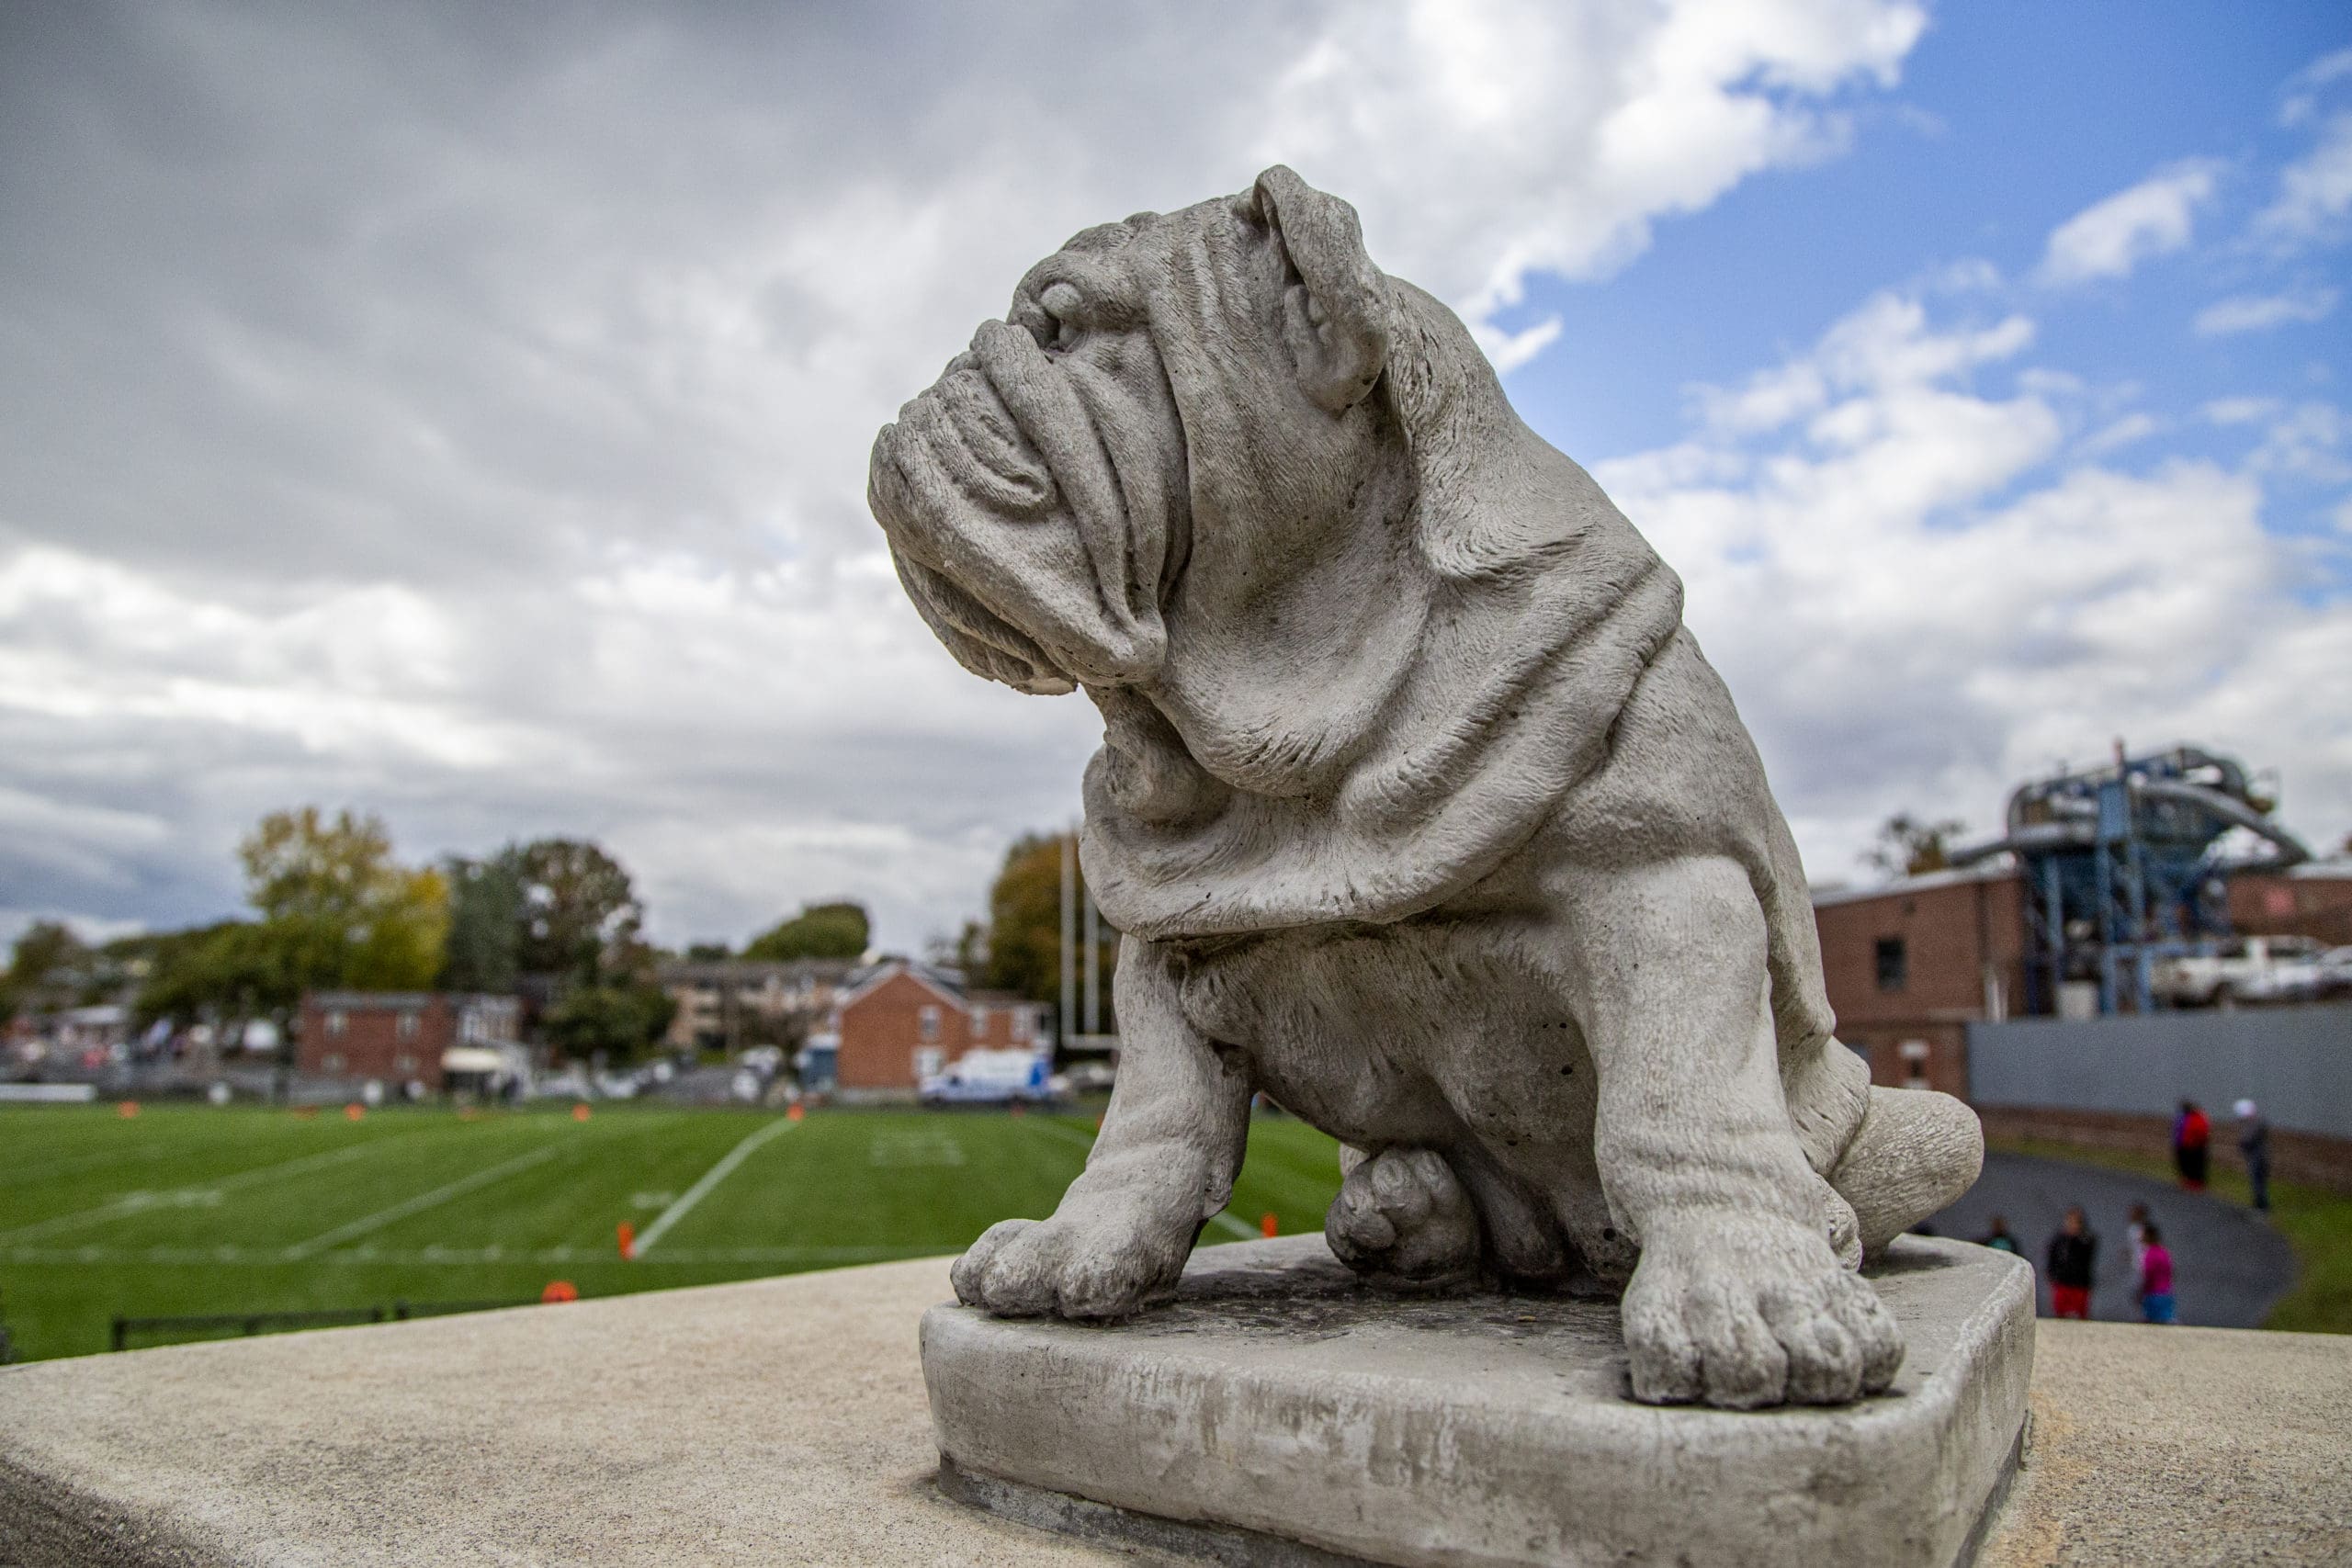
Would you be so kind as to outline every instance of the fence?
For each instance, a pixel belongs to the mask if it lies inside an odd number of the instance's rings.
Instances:
[[[2194,1100],[2219,1117],[2239,1098],[2255,1099],[2275,1128],[2352,1140],[2352,1007],[2328,1006],[2168,1012],[2071,1021],[2038,1019],[1967,1026],[1970,1100],[1981,1109],[2041,1108],[2139,1116],[2169,1117],[2182,1099]]]
[[[111,1348],[122,1352],[132,1335],[164,1335],[184,1337],[230,1330],[249,1337],[268,1331],[364,1325],[503,1308],[537,1303],[507,1301],[414,1303],[398,1300],[387,1307],[379,1304],[355,1308],[155,1316],[114,1316],[111,1320]]]

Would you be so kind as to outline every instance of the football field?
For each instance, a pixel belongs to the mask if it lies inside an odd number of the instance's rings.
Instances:
[[[0,1107],[0,1314],[24,1359],[106,1350],[114,1318],[534,1302],[557,1280],[589,1297],[958,1251],[998,1218],[1047,1214],[1091,1145],[1093,1116],[823,1109],[795,1121],[766,1111],[603,1106],[578,1120],[568,1105],[463,1115],[446,1109],[298,1111],[271,1108],[147,1105],[128,1118],[113,1107]],[[1255,1235],[1270,1213],[1283,1234],[1319,1229],[1340,1177],[1331,1140],[1293,1120],[1260,1118],[1231,1208],[1204,1233],[1204,1244]],[[198,1337],[193,1330],[136,1330],[132,1346]],[[635,1258],[620,1256],[621,1225],[635,1233]]]

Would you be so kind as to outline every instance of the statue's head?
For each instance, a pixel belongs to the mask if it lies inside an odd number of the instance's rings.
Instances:
[[[1149,683],[1167,654],[1166,612],[1196,550],[1246,562],[1271,532],[1314,530],[1349,504],[1395,432],[1374,390],[1385,369],[1395,308],[1389,283],[1366,256],[1354,210],[1277,165],[1240,196],[1089,229],[1028,272],[1004,321],[988,321],[936,382],[880,432],[872,453],[868,495],[910,596],[944,645],[971,671],[1039,694]]]

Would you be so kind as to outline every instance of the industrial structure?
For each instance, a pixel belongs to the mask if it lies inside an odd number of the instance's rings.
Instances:
[[[2152,1011],[2154,966],[2165,958],[2212,953],[2232,931],[2227,882],[2236,874],[2281,871],[2309,858],[2309,851],[2271,817],[2276,803],[2256,791],[2245,768],[2235,761],[2188,745],[2131,758],[2119,742],[2112,764],[2026,783],[2010,795],[2004,836],[1954,853],[1951,863],[1962,868],[2004,852],[2014,854],[2024,883],[2023,1012],[2059,1013],[2061,987],[2071,981],[2096,984],[2099,1013]]]

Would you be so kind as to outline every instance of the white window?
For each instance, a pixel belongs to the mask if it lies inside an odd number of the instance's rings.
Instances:
[[[921,1038],[925,1042],[936,1042],[940,1035],[941,1010],[937,1005],[927,1005],[921,1008],[919,1014],[919,1030]]]
[[[327,1012],[325,1022],[326,1032],[331,1037],[339,1037],[345,1032],[347,1020],[345,1013],[339,1010]],[[340,1057],[333,1059],[339,1067]]]
[[[401,1073],[413,1072],[416,1066],[416,1058],[412,1055],[403,1054],[396,1056],[394,1062],[395,1070]]]
[[[1030,1013],[1024,1009],[1015,1009],[1012,1013],[1012,1035],[1016,1042],[1027,1042],[1032,1036]]]
[[[914,1073],[919,1083],[938,1075],[944,1066],[945,1052],[943,1048],[935,1046],[919,1047],[914,1054]]]
[[[1927,1069],[1931,1048],[1927,1041],[1913,1039],[1900,1043],[1899,1052],[1906,1075],[1906,1087],[1914,1089],[1925,1089],[1928,1087]]]
[[[403,1040],[413,1039],[417,1035],[420,1026],[419,1015],[415,1012],[404,1010],[398,1015],[397,1036]]]

